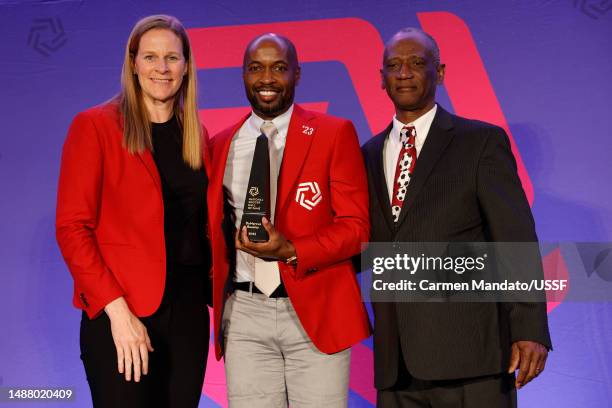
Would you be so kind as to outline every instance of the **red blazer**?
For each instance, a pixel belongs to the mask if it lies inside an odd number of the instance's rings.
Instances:
[[[334,353],[347,348],[370,335],[370,326],[350,258],[361,251],[361,242],[367,242],[369,235],[368,195],[366,174],[356,132],[350,121],[304,110],[295,104],[290,122],[279,179],[274,225],[295,246],[298,256],[298,267],[290,267],[279,261],[281,277],[296,312],[306,332],[317,348],[324,353]],[[216,136],[211,142],[213,166],[208,198],[211,238],[213,249],[213,294],[216,355],[218,360],[222,357],[220,325],[225,301],[231,290],[233,271],[229,270],[228,256],[233,256],[233,240],[227,245],[221,228],[224,216],[223,178],[231,140],[248,117],[247,115],[239,123]]]
[[[164,230],[164,212],[160,177],[150,150],[140,154],[130,154],[122,147],[123,133],[118,105],[109,103],[79,113],[73,120],[63,147],[59,181],[56,217],[56,237],[64,258],[74,279],[74,305],[87,313],[90,318],[97,316],[108,303],[123,295],[132,311],[137,316],[148,316],[155,312],[159,306],[164,291],[166,268]],[[203,145],[204,164],[207,172],[211,167],[205,135]]]

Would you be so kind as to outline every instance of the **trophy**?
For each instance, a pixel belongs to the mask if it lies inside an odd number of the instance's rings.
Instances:
[[[262,217],[266,217],[270,221],[270,163],[268,147],[268,140],[266,136],[262,134],[257,139],[245,200],[240,229],[246,226],[249,240],[253,242],[265,242],[269,239],[268,234],[262,224]]]

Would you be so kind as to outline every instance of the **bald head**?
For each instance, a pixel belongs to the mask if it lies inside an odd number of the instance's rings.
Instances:
[[[436,87],[444,82],[445,66],[441,64],[438,46],[433,38],[419,29],[413,28],[406,28],[395,34],[387,43],[385,47],[381,72],[382,86],[396,107],[396,116],[402,123],[410,123],[433,108],[435,100]]]
[[[297,55],[295,47],[289,39],[272,33],[268,33],[260,36],[251,41],[245,51],[243,63],[243,77],[246,94],[255,114],[266,120],[270,120],[288,110],[293,103],[295,90],[300,78],[300,68],[298,64]]]
[[[433,61],[436,65],[440,64],[440,51],[437,43],[431,35],[418,28],[412,27],[408,27],[400,30],[389,39],[385,45],[383,59],[383,63],[386,60],[390,46],[394,45],[396,42],[406,38],[417,38],[423,42],[426,46],[428,51],[431,55]]]
[[[267,33],[259,36],[250,41],[245,50],[243,58],[243,70],[247,65],[250,54],[260,47],[271,43],[275,43],[285,51],[288,62],[294,67],[299,66],[298,61],[297,52],[294,44],[286,37],[273,33]]]

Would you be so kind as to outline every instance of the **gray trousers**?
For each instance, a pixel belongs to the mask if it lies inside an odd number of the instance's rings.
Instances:
[[[321,352],[315,347],[303,329],[289,298],[268,298],[264,295],[237,290],[226,302],[222,321],[225,346],[225,364],[229,405],[233,408],[264,408],[287,407],[288,402],[292,408],[309,407],[347,407],[350,360],[350,349],[329,355]]]

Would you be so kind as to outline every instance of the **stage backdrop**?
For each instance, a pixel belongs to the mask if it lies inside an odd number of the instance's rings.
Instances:
[[[89,393],[79,355],[78,334],[80,315],[71,305],[71,280],[54,239],[54,214],[61,145],[75,113],[106,100],[117,92],[125,42],[134,23],[143,16],[159,13],[174,14],[189,28],[198,66],[201,115],[213,134],[248,110],[241,79],[240,64],[245,43],[254,36],[270,30],[286,35],[296,43],[302,65],[302,79],[296,97],[298,103],[353,120],[363,143],[392,119],[392,108],[380,87],[379,70],[384,40],[405,26],[420,26],[438,39],[447,71],[446,86],[439,88],[439,103],[458,114],[499,124],[510,133],[522,183],[532,204],[540,238],[544,241],[612,241],[612,221],[609,156],[612,149],[612,118],[609,103],[612,92],[612,2],[599,0],[519,1],[363,1],[359,0],[269,1],[70,1],[0,1],[0,110],[1,114],[0,163],[0,387],[74,387],[77,399],[66,406],[90,406]],[[612,305],[604,302],[568,302],[548,305],[554,347],[543,375],[518,393],[522,407],[588,408],[612,406]],[[372,387],[372,345],[370,339],[355,347],[352,356],[350,407],[372,407],[376,394]],[[200,406],[211,407],[226,406],[223,368],[211,356]],[[553,244],[544,253],[549,264],[563,264],[563,252]],[[609,286],[612,276],[601,274],[593,278]]]

